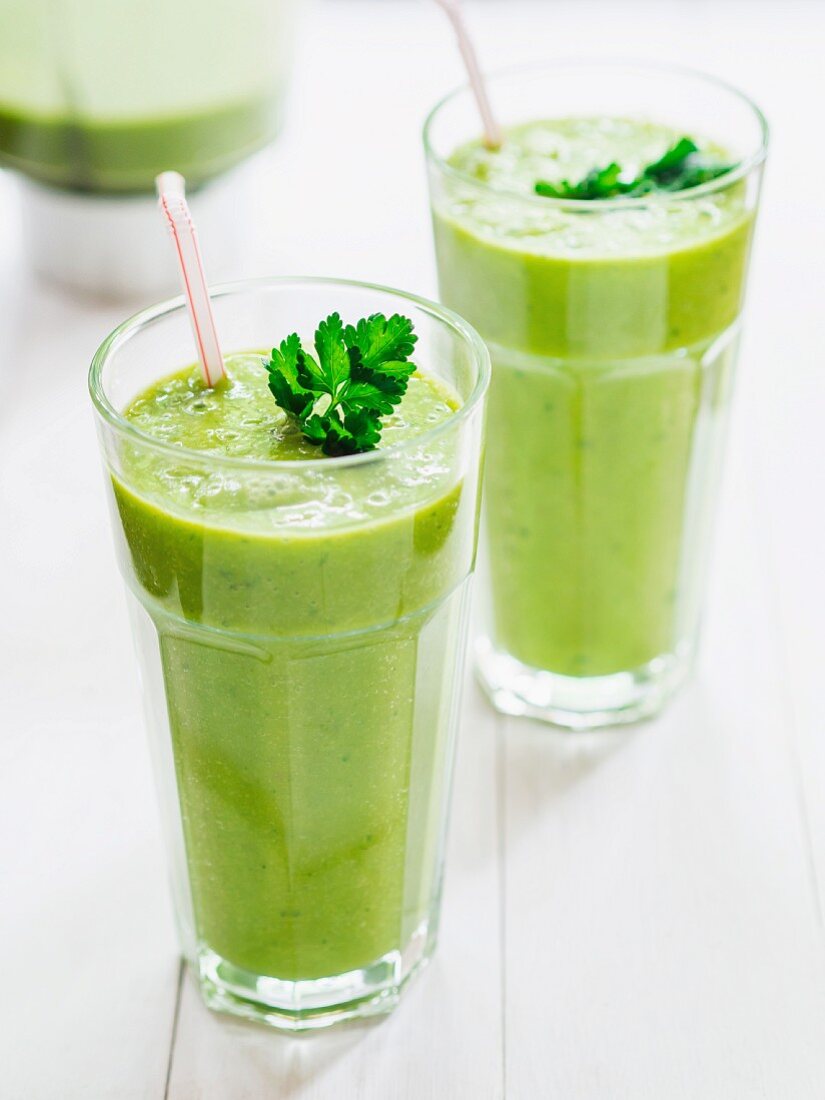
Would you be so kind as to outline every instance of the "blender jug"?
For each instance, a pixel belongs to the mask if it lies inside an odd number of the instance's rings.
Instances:
[[[219,199],[224,175],[273,139],[279,129],[292,45],[295,0],[119,0],[0,0],[0,162],[21,174],[28,250],[36,269],[67,284],[115,297],[164,289],[168,273],[165,239],[153,211],[153,178],[165,168],[181,171],[194,191],[193,207],[216,249],[223,235],[212,224],[232,211]],[[113,256],[113,235],[119,242],[119,253],[129,253],[129,270],[121,270]]]

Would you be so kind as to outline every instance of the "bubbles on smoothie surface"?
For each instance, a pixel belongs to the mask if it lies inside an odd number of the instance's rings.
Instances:
[[[153,437],[178,446],[229,457],[280,458],[279,445],[293,434],[287,415],[269,398],[265,373],[260,366],[260,355],[232,355],[226,358],[227,383],[214,389],[205,386],[198,366],[192,366],[155,384],[133,401],[126,411],[126,417],[137,427]]]
[[[198,365],[189,366],[145,389],[125,410],[124,417],[143,433],[180,449],[180,458],[133,443],[124,452],[124,482],[149,498],[163,501],[163,505],[252,531],[269,531],[278,529],[321,530],[384,515],[404,501],[413,506],[454,485],[455,439],[449,432],[430,440],[417,438],[450,418],[462,402],[448,385],[427,369],[413,373],[401,403],[384,419],[379,451],[397,442],[412,441],[393,461],[342,470],[303,436],[298,420],[281,409],[270,392],[261,353],[249,352],[225,356],[227,382],[211,390],[204,384]],[[268,470],[253,465],[243,470],[201,463],[192,453],[281,464]],[[316,459],[312,470],[302,474],[299,467],[290,472],[290,461]]]
[[[256,460],[279,460],[318,459],[322,457],[318,447],[303,438],[297,421],[278,406],[268,388],[267,375],[259,353],[241,353],[226,357],[227,384],[211,389],[204,385],[198,366],[189,367],[155,384],[133,400],[125,412],[126,418],[136,427],[155,438],[170,444],[211,454]],[[380,448],[415,436],[449,418],[458,406],[458,398],[434,375],[420,371],[411,377],[405,396],[392,414],[384,418]]]
[[[609,117],[581,117],[537,120],[510,128],[500,149],[490,150],[477,141],[458,148],[450,159],[451,166],[485,184],[484,191],[455,179],[451,180],[440,212],[490,237],[517,244],[520,249],[550,254],[580,255],[654,251],[699,236],[709,236],[745,216],[744,192],[739,185],[686,201],[666,201],[662,194],[646,206],[628,209],[617,205],[608,218],[564,209],[536,194],[535,186],[539,179],[558,184],[582,179],[594,169],[618,163],[624,177],[631,179],[659,158],[683,136],[682,131],[648,121]],[[729,160],[726,151],[697,135],[692,136],[703,151]],[[534,200],[528,203],[513,201],[513,192]],[[599,204],[603,211],[611,200]]]

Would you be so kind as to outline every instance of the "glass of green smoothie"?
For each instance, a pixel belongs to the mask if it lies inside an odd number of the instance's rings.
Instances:
[[[767,141],[766,120],[745,96],[723,83],[692,72],[639,64],[568,62],[506,72],[490,79],[489,92],[505,136],[499,149],[485,148],[472,95],[465,87],[444,98],[427,119],[425,134],[441,298],[478,328],[489,348],[493,363],[485,479],[484,596],[476,663],[480,681],[496,707],[578,729],[629,722],[655,714],[687,674],[695,652],[711,526],[740,329],[749,253]]]
[[[180,299],[147,310],[121,325],[99,348],[89,373],[120,564],[128,588],[182,947],[209,1006],[294,1031],[389,1010],[435,945],[453,750],[461,691],[469,586],[476,553],[481,433],[489,360],[485,345],[467,323],[438,305],[386,288],[334,280],[270,279],[217,288],[211,301],[225,354],[227,380],[209,390],[192,365],[190,322]],[[319,320],[335,313],[351,324],[377,314],[409,318],[417,335],[406,392],[385,421],[378,446],[360,453],[327,456],[298,430],[267,388],[269,349],[295,332],[309,348]]]

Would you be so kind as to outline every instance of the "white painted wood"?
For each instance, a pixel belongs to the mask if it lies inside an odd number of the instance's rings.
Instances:
[[[6,283],[0,353],[4,374],[0,412],[0,673],[0,941],[4,945],[0,995],[0,1095],[16,1100],[88,1097],[132,1100],[162,1096],[170,1037],[177,965],[132,655],[103,502],[102,479],[85,391],[84,369],[103,320],[29,288],[15,297]]]
[[[807,814],[813,874],[817,884],[820,918],[825,911],[825,692],[823,688],[823,662],[825,658],[825,374],[822,369],[821,340],[810,330],[825,328],[825,317],[818,297],[824,271],[815,269],[795,280],[795,293],[786,297],[786,344],[777,330],[771,331],[771,343],[765,350],[765,400],[755,415],[760,431],[761,453],[755,471],[764,501],[766,543],[771,555],[770,588],[774,628],[785,641],[781,673],[784,689],[785,718],[793,744],[800,796]],[[825,222],[813,202],[805,208],[808,216],[819,221],[811,245],[821,256],[825,247]]]
[[[467,5],[484,63],[506,64],[554,55],[644,55],[712,69],[753,92],[770,114],[775,136],[758,245],[706,643],[697,678],[663,720],[596,742],[559,737],[524,723],[497,724],[473,691],[464,714],[439,953],[397,1014],[383,1023],[295,1040],[220,1020],[203,1010],[188,979],[183,986],[168,1085],[173,1099],[287,1097],[291,1100],[476,1100],[526,1100],[764,1100],[820,1100],[825,1078],[825,981],[821,911],[825,905],[825,705],[820,687],[825,638],[824,430],[825,230],[821,191],[825,157],[818,144],[825,9],[810,0],[482,0]],[[78,303],[21,279],[12,185],[0,176],[0,934],[6,948],[0,992],[0,1095],[15,1100],[164,1097],[177,990],[177,962],[123,601],[112,555],[85,384],[88,356],[122,312]],[[325,0],[308,17],[284,141],[258,161],[259,240],[243,270],[208,270],[213,279],[274,272],[336,274],[385,281],[431,294],[434,284],[419,129],[424,112],[461,70],[441,13],[420,0]],[[498,793],[507,809],[499,830]]]
[[[807,812],[814,875],[816,879],[821,917],[825,909],[825,693],[823,689],[823,658],[825,654],[825,581],[822,574],[825,555],[821,470],[825,469],[825,439],[821,422],[825,399],[821,386],[816,386],[808,399],[818,403],[807,408],[807,415],[798,417],[782,461],[767,478],[774,523],[771,530],[773,548],[779,549],[782,568],[773,575],[777,627],[788,641],[783,669],[787,720],[793,727],[800,792]],[[804,400],[809,387],[803,387],[799,399]],[[803,424],[811,435],[802,439]]]
[[[752,477],[763,502],[763,536],[769,555],[773,627],[785,642],[781,672],[785,693],[785,722],[794,744],[799,789],[808,816],[813,872],[817,880],[820,912],[825,912],[825,694],[822,687],[825,652],[825,372],[822,365],[825,330],[822,290],[825,280],[825,214],[816,177],[825,171],[825,150],[808,146],[810,168],[801,179],[791,150],[804,148],[812,119],[808,110],[800,108],[800,95],[777,96],[775,125],[777,156],[770,172],[761,235],[757,290],[762,302],[757,329],[759,374],[750,411],[760,446]],[[806,44],[799,88],[802,95],[821,83],[820,60]],[[770,257],[783,257],[781,265],[769,264]]]

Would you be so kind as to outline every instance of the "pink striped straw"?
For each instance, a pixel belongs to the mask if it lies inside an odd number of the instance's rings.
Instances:
[[[179,264],[182,286],[197,348],[203,376],[207,386],[212,387],[226,376],[194,224],[185,196],[185,181],[183,176],[173,171],[166,171],[157,176],[155,181],[160,207],[169,225]]]
[[[460,50],[468,75],[470,84],[481,116],[484,133],[484,144],[491,149],[498,149],[502,143],[502,131],[494,117],[475,49],[468,33],[460,5],[459,0],[436,0],[448,17],[454,29]]]

